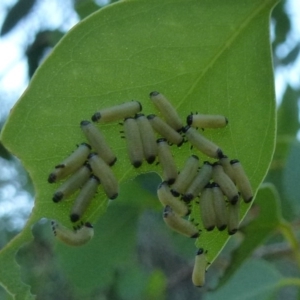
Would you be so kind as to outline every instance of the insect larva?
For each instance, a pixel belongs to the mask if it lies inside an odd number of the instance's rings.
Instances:
[[[118,184],[117,180],[110,167],[105,163],[101,157],[100,157],[95,153],[91,153],[88,158],[93,172],[100,180],[104,190],[108,198],[112,200],[118,197]]]
[[[178,175],[176,166],[169,146],[166,139],[162,138],[161,138],[157,140],[158,150],[158,159],[163,171],[163,180],[167,182],[169,184],[173,184],[175,181]]]
[[[183,126],[182,122],[176,110],[166,97],[160,93],[156,91],[154,91],[150,93],[150,98],[155,106],[159,110],[166,121],[168,125],[169,125],[174,129],[177,131],[181,130]]]
[[[183,132],[184,132],[187,139],[190,143],[204,154],[210,157],[215,158],[219,158],[223,157],[223,153],[221,149],[215,144],[211,141],[206,138],[197,131],[196,129],[189,126],[185,126]]]
[[[165,222],[170,228],[179,233],[188,237],[192,238],[196,238],[200,235],[198,230],[196,226],[195,226],[189,221],[180,217],[173,212],[172,208],[168,205],[164,207],[163,217]]]
[[[214,207],[213,202],[213,195],[212,188],[211,184],[207,184],[201,194],[199,203],[202,222],[204,227],[207,231],[209,231],[213,230],[216,224],[216,219]]]
[[[253,193],[251,185],[249,180],[244,170],[244,169],[239,161],[235,159],[236,160],[231,160],[230,163],[231,164],[234,171],[234,174],[236,182],[240,192],[241,192],[242,198],[243,198],[245,203],[250,203],[253,198]]]
[[[183,138],[178,132],[157,116],[153,114],[152,114],[147,116],[147,117],[150,122],[153,129],[163,137],[167,139],[171,144],[176,144],[178,147],[182,145],[184,140]]]
[[[235,205],[229,204],[228,209],[228,222],[227,226],[228,234],[231,235],[235,234],[238,230],[239,226],[239,214],[240,206],[240,202],[239,199]]]
[[[53,233],[59,240],[68,245],[73,246],[80,246],[88,242],[92,238],[94,234],[94,230],[92,225],[88,222],[87,222],[78,229],[74,230],[69,229],[55,221],[51,221]]]
[[[205,253],[203,248],[199,248],[201,249],[198,249],[196,254],[194,266],[192,276],[192,280],[193,284],[197,287],[202,287],[205,283],[205,277],[206,269],[209,263],[207,261],[205,255]]]
[[[183,196],[183,200],[187,202],[189,202],[195,198],[203,189],[209,182],[212,176],[212,165],[207,161],[205,161],[202,167],[190,185],[187,189]]]
[[[117,159],[116,157],[107,143],[103,135],[98,128],[96,128],[94,124],[86,120],[82,121],[81,120],[80,126],[84,134],[92,147],[98,154],[107,164],[111,166],[115,163]]]
[[[231,204],[233,204],[233,205],[238,201],[239,195],[236,187],[232,181],[224,171],[222,166],[218,163],[214,163],[213,168],[212,176],[214,181],[218,184],[223,192],[227,197]]]
[[[157,193],[159,199],[163,206],[169,205],[177,215],[181,216],[185,216],[189,214],[191,212],[190,211],[187,205],[183,202],[173,196],[171,192],[167,182],[165,181],[158,186]]]
[[[145,114],[137,114],[136,117],[137,122],[142,142],[144,155],[146,160],[149,164],[152,164],[155,160],[158,151],[157,146],[155,135],[152,127],[149,121],[144,115]]]
[[[219,161],[222,166],[224,171],[235,184],[235,180],[234,171],[230,163],[230,162],[229,158],[225,155],[223,157],[219,159]]]
[[[94,114],[92,117],[92,121],[94,122],[98,122],[105,123],[112,122],[124,119],[125,118],[134,116],[134,115],[142,110],[142,106],[140,102],[133,100],[129,102],[128,102],[118,105],[102,109]]]
[[[128,154],[131,164],[136,168],[141,167],[142,163],[144,157],[143,146],[141,137],[138,125],[136,119],[129,117],[124,120],[124,133],[126,141]]]
[[[80,191],[80,192],[75,200],[71,210],[70,219],[73,222],[77,222],[82,216],[86,210],[92,199],[96,193],[97,191],[98,186],[100,182],[98,178],[96,176],[92,175],[91,175],[87,182],[84,185]]]
[[[89,165],[85,164],[79,169],[58,188],[54,194],[52,199],[54,202],[58,202],[70,196],[71,195],[83,185],[88,179],[91,173],[91,169]]]
[[[91,146],[85,143],[81,143],[75,151],[62,162],[56,166],[55,167],[55,168],[51,173],[48,178],[48,182],[51,183],[55,182],[62,179],[66,177],[70,174],[74,172],[82,166],[86,160],[90,152]]]
[[[224,127],[228,124],[228,120],[225,116],[219,115],[196,114],[192,114],[187,117],[187,124],[190,126],[198,128],[220,128]]]
[[[180,194],[183,194],[194,179],[197,173],[197,172],[199,165],[199,158],[195,155],[191,155],[186,161],[184,166],[183,168],[178,175],[171,189],[172,194],[176,197],[179,197]]]
[[[227,226],[227,219],[228,221],[227,210],[226,205],[223,193],[218,184],[216,183],[212,183],[213,200],[213,204],[215,213],[215,222],[217,227],[219,231],[223,231]]]

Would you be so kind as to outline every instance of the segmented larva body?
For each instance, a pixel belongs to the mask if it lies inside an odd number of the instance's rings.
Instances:
[[[198,249],[196,254],[194,266],[192,276],[192,280],[193,284],[197,287],[202,287],[205,283],[205,275],[208,264],[209,264],[206,259],[205,254],[206,253],[203,248],[199,248],[201,249]]]
[[[224,127],[228,124],[228,120],[225,116],[219,115],[198,114],[192,114],[187,117],[187,124],[190,126],[198,128],[220,128]]]
[[[68,245],[73,246],[80,246],[85,244],[90,241],[94,234],[94,230],[92,225],[90,223],[86,222],[83,226],[78,229],[74,230],[69,229],[55,221],[52,221],[51,223],[54,234],[60,241]]]
[[[239,199],[235,205],[233,205],[229,203],[228,208],[228,222],[227,226],[228,234],[231,235],[235,234],[238,230],[239,226],[239,215],[240,205],[240,201]]]
[[[164,220],[167,225],[172,229],[177,232],[181,234],[191,238],[196,238],[200,236],[199,231],[196,226],[195,226],[190,222],[187,220],[180,217],[176,214],[174,212],[171,207],[167,205],[164,210],[163,215]]]
[[[229,158],[225,155],[223,157],[219,159],[219,161],[222,166],[224,171],[233,182],[234,183],[236,183],[235,180],[234,170],[233,169],[230,163],[230,162]]]
[[[101,157],[100,157],[95,153],[91,153],[89,156],[89,162],[93,172],[99,179],[108,198],[112,200],[118,197],[118,184],[117,180],[110,167],[105,163]]]
[[[228,216],[225,199],[222,191],[217,183],[212,183],[213,203],[215,214],[215,222],[217,227],[219,231],[223,231],[227,226]]]
[[[150,98],[157,109],[159,110],[166,121],[167,124],[177,131],[181,130],[183,126],[183,124],[176,110],[166,97],[162,94],[156,91],[154,91],[150,93]]]
[[[187,189],[196,176],[199,165],[199,158],[195,155],[191,155],[186,161],[184,166],[180,173],[178,175],[171,189],[172,194],[176,197],[179,197],[180,194],[184,194]]]
[[[59,180],[63,179],[80,168],[84,163],[86,161],[91,149],[90,145],[89,145],[85,143],[81,143],[74,152],[63,161],[59,164],[55,166],[55,168],[51,173],[48,178],[48,183],[53,183]]]
[[[218,184],[223,192],[227,197],[231,204],[235,204],[238,201],[239,197],[238,191],[236,187],[232,181],[224,171],[222,166],[218,163],[214,163],[212,176],[214,181]]]
[[[144,156],[142,140],[136,119],[129,117],[131,118],[126,118],[124,121],[124,132],[127,148],[128,155],[131,163],[135,168],[141,167]]]
[[[176,144],[174,145],[180,146],[183,144],[184,140],[183,138],[178,132],[157,116],[153,114],[147,116],[148,120],[150,121],[151,125],[155,131],[163,137],[167,139],[171,144]]]
[[[194,179],[187,189],[183,196],[183,200],[187,202],[188,202],[192,201],[195,197],[199,195],[199,194],[209,182],[212,176],[212,165],[207,161],[205,161],[202,167],[198,172]]]
[[[92,117],[92,122],[106,123],[123,120],[124,118],[133,117],[134,115],[142,110],[142,106],[140,102],[134,100],[129,102],[128,102],[118,105],[102,109],[94,114]]]
[[[98,186],[100,182],[98,178],[96,176],[92,175],[91,175],[87,182],[85,183],[77,197],[72,207],[70,215],[70,220],[73,222],[77,222],[82,216],[91,202],[97,191]]]
[[[143,148],[143,152],[146,160],[150,165],[154,162],[157,155],[158,151],[156,140],[156,138],[152,127],[149,121],[145,116],[144,114],[137,114],[136,116],[137,124],[139,129],[140,135],[142,142]]]
[[[202,222],[204,227],[207,231],[210,231],[214,229],[216,222],[216,218],[213,201],[213,195],[212,188],[211,184],[207,184],[201,194],[199,203]]]
[[[219,158],[223,157],[223,153],[219,146],[218,146],[198,132],[196,129],[189,126],[186,126],[183,131],[184,132],[187,139],[192,145],[204,154],[210,157],[215,158]]]
[[[246,174],[244,170],[244,169],[239,161],[235,159],[236,160],[231,160],[230,163],[233,169],[236,183],[240,192],[245,203],[248,203],[252,201],[253,197],[253,193],[251,185],[247,175]]]
[[[63,200],[69,197],[70,196],[82,186],[88,179],[91,173],[91,169],[89,165],[90,164],[85,164],[79,169],[64,182],[55,192],[52,199],[54,202],[58,202]]]
[[[163,171],[163,180],[167,182],[168,184],[172,184],[174,183],[176,179],[178,174],[176,165],[171,152],[170,147],[168,144],[166,139],[162,138],[161,138],[157,140],[158,150],[158,159]]]
[[[105,162],[110,166],[114,165],[117,159],[115,155],[107,143],[103,135],[97,127],[92,123],[88,121],[84,120],[85,121],[81,121],[80,126],[85,136],[92,147]]]
[[[185,203],[181,201],[177,198],[173,196],[171,192],[167,182],[165,181],[158,186],[157,192],[158,198],[164,207],[168,205],[172,208],[175,213],[179,216],[184,216],[189,215],[190,211],[188,207]]]

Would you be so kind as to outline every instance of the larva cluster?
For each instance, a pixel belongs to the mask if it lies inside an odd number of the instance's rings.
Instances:
[[[94,123],[85,120],[80,122],[80,126],[88,142],[80,144],[74,152],[59,164],[55,166],[48,178],[49,183],[65,180],[53,195],[53,202],[63,201],[80,189],[69,216],[72,222],[80,221],[89,204],[96,193],[100,184],[109,199],[114,200],[118,195],[118,181],[113,172],[112,167],[118,159],[98,127],[106,123],[122,121],[123,130],[129,161],[134,168],[139,168],[145,159],[148,164],[152,164],[157,160],[161,167],[163,180],[157,189],[158,198],[163,207],[163,218],[167,226],[179,233],[191,238],[199,238],[202,230],[211,231],[215,229],[222,231],[226,229],[229,235],[236,233],[239,225],[240,197],[247,203],[251,202],[253,194],[249,180],[240,162],[236,159],[230,160],[224,153],[222,149],[199,132],[196,128],[224,128],[228,123],[228,119],[220,115],[189,114],[186,119],[186,126],[182,121],[176,110],[164,95],[155,91],[150,93],[150,99],[159,113],[146,116],[142,113],[142,105],[137,101],[132,101],[119,105],[99,110],[91,118]],[[188,141],[194,149],[214,160],[201,162],[197,155],[192,155],[187,158],[182,169],[178,170],[172,154],[172,145],[181,146]],[[205,274],[208,264],[206,256],[207,251],[202,248],[197,251],[192,279],[195,286],[202,286],[205,281]],[[55,226],[58,237],[68,244],[75,237],[82,236],[80,229],[67,234],[68,230],[64,229],[60,231],[59,226]],[[199,209],[202,224],[195,224],[193,217],[188,217],[195,206]],[[83,243],[73,242],[78,245]]]

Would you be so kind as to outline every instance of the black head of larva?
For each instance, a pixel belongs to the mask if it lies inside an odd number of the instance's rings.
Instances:
[[[93,152],[94,153],[90,153],[88,156],[88,159],[92,158],[94,156],[99,155],[97,153]]]
[[[186,203],[190,203],[190,202],[193,198],[193,194],[186,194],[182,196],[183,201]]]
[[[157,116],[155,114],[151,114],[147,116],[147,119],[150,120],[155,118]]]
[[[54,183],[56,180],[56,175],[53,173],[51,173],[48,177],[48,182],[50,183]]]
[[[55,202],[56,203],[62,200],[63,196],[64,196],[62,192],[58,191],[60,192],[57,192],[54,194],[52,199],[54,203]]]
[[[170,178],[167,180],[165,181],[169,184],[167,185],[171,185],[175,182],[175,178]]]
[[[237,229],[235,228],[229,231],[228,232],[229,235],[232,235],[236,233],[237,231]]]
[[[217,155],[219,159],[223,158],[224,156],[223,152],[219,147],[217,150]]]
[[[204,249],[203,248],[199,248],[196,253],[196,255],[199,255],[204,254]]]
[[[159,140],[158,138],[156,142],[159,143],[166,143],[167,141],[167,139],[165,138],[159,138]]]
[[[113,162],[112,160],[109,164],[109,166],[113,166],[116,162],[117,161],[117,157],[116,156],[113,160]]]
[[[100,120],[101,118],[101,113],[100,112],[96,112],[91,118],[93,122],[96,122]]]
[[[148,95],[151,97],[152,97],[156,96],[160,94],[158,91],[153,91]]]
[[[239,195],[238,194],[234,196],[233,196],[231,200],[230,198],[230,202],[232,205],[236,205],[239,199]]]
[[[198,232],[194,234],[190,237],[193,238],[198,238],[200,235],[200,233]]]
[[[156,158],[157,157],[153,155],[153,156],[148,157],[146,160],[148,164],[152,164],[155,160]]]
[[[92,174],[91,176],[90,174],[90,178],[91,178],[97,181],[99,185],[101,183],[100,179],[96,176]]]
[[[227,226],[228,225],[224,224],[218,227],[219,232],[220,231],[222,231],[226,229]]]
[[[229,121],[228,120],[226,116],[225,119],[226,125],[227,125]]]
[[[90,124],[92,122],[85,120],[84,120],[80,122],[80,126],[86,126]]]
[[[84,145],[85,146],[91,150],[92,149],[90,145],[84,142],[79,145]]]
[[[238,159],[234,159],[230,161],[231,166],[232,165],[240,162],[239,161]]]
[[[139,111],[142,111],[142,105],[139,101],[135,100],[131,100],[137,102],[139,105]]]
[[[113,200],[117,198],[118,197],[118,193],[116,193],[110,197],[110,200]]]
[[[136,168],[138,168],[142,165],[142,161],[135,161],[131,164]]]
[[[141,112],[140,114],[136,114],[135,117],[137,119],[146,115],[142,114]]]
[[[193,114],[189,115],[188,114],[186,121],[189,126],[192,124],[193,120]]]
[[[84,225],[84,226],[89,228],[93,228],[92,224],[88,222],[87,221]]]
[[[179,197],[180,196],[180,192],[179,194],[176,190],[172,189],[171,188],[171,192],[174,197]]]
[[[190,129],[190,126],[188,125],[182,128],[182,132],[185,133]]]
[[[80,216],[79,215],[74,213],[75,214],[71,214],[70,217],[71,222],[77,222],[80,218]]]
[[[196,155],[191,155],[192,157],[198,160],[199,160],[199,157]]]

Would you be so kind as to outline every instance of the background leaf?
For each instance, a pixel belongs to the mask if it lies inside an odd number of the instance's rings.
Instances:
[[[28,224],[32,224],[42,217],[54,218],[70,226],[69,213],[73,199],[56,205],[51,202],[52,195],[58,185],[48,185],[47,178],[53,167],[66,156],[84,139],[79,127],[80,120],[89,119],[97,109],[135,99],[141,101],[145,114],[155,111],[148,98],[149,91],[157,90],[165,94],[177,109],[183,120],[192,111],[214,114],[222,114],[228,117],[229,125],[223,130],[206,130],[204,134],[219,145],[229,157],[241,159],[255,191],[264,178],[273,153],[275,128],[274,86],[269,41],[269,14],[276,0],[213,1],[180,1],[170,0],[162,1],[123,1],[102,9],[76,26],[64,37],[41,67],[36,72],[29,87],[12,110],[1,136],[4,145],[23,162],[35,185],[36,195],[35,207]],[[143,166],[138,172],[131,167],[126,154],[126,144],[120,137],[118,123],[101,126],[119,161],[113,169],[120,182],[125,182],[139,173],[153,171],[160,172],[159,166]],[[222,248],[228,237],[225,232],[204,233],[196,244],[208,249],[208,259],[212,261]],[[99,195],[83,217],[93,222],[105,211],[107,201],[100,188]],[[180,148],[172,148],[179,170],[190,153],[197,153],[203,160],[208,158],[184,145]],[[242,216],[249,209],[249,205],[241,204]]]

